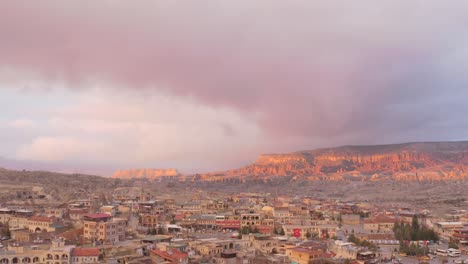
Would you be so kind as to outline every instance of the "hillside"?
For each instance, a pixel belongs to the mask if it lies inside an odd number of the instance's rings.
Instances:
[[[174,177],[181,176],[181,175],[177,170],[173,169],[130,169],[128,170],[119,170],[115,172],[112,176],[112,178],[129,179],[146,179],[153,180],[161,178],[170,177]]]
[[[383,179],[400,180],[432,181],[449,180],[461,180],[468,179],[468,141],[462,142],[429,142],[363,146],[345,146],[334,148],[326,148],[283,154],[271,154],[261,155],[253,164],[237,169],[221,172],[217,172],[200,175],[196,178],[201,180],[212,181],[231,179],[240,179],[259,178],[268,179],[287,176],[297,179],[316,180],[379,180]]]
[[[18,191],[40,190],[38,193],[46,195],[50,201],[57,202],[66,201],[70,199],[87,198],[98,194],[102,191],[107,189],[116,187],[120,182],[115,180],[98,176],[79,174],[67,174],[44,171],[19,171],[0,168],[0,183],[1,189],[0,196],[0,200],[9,201],[13,200],[17,198]]]

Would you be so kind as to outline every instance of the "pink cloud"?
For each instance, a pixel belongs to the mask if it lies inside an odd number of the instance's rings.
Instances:
[[[440,87],[444,86],[455,94],[461,91],[452,81],[466,82],[462,75],[447,77],[438,62],[448,56],[454,47],[446,47],[446,41],[456,41],[468,19],[465,13],[467,3],[461,1],[448,3],[412,1],[362,1],[358,3],[346,1],[331,2],[327,1],[236,1],[229,3],[217,1],[205,1],[179,4],[172,1],[81,1],[75,2],[53,1],[19,1],[0,1],[0,67],[49,80],[66,81],[70,87],[80,87],[100,80],[131,89],[154,90],[179,96],[192,97],[206,105],[231,107],[247,115],[254,113],[260,116],[259,123],[268,134],[273,135],[327,138],[331,141],[352,133],[356,142],[372,142],[383,133],[396,133],[391,139],[405,139],[404,131],[417,124],[423,132],[425,126],[432,121],[446,118],[453,113],[430,113],[425,110],[428,104],[440,99]],[[463,41],[456,48],[465,46]],[[456,96],[445,101],[457,100]]]

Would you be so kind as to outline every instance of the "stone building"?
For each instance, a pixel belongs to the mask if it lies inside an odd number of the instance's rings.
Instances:
[[[115,219],[111,216],[107,214],[97,213],[95,214],[89,214],[84,216],[84,238],[87,240],[94,241],[102,243],[112,243],[125,240],[125,234],[127,221],[122,219]]]
[[[5,263],[9,264],[12,263],[26,263],[49,264],[71,264],[71,252],[74,246],[65,246],[65,239],[61,238],[53,240],[51,245],[34,245],[30,246],[24,245],[17,243],[13,243],[8,245],[7,250],[1,252],[0,257],[0,263],[4,264]]]

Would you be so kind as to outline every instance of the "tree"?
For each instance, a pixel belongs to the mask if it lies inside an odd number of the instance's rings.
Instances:
[[[408,240],[416,241],[419,240],[427,240],[438,241],[439,238],[435,231],[419,224],[417,218],[413,218],[412,225],[402,223],[404,222],[395,224],[393,229],[394,233],[396,239],[401,241]]]
[[[164,229],[160,226],[158,229],[157,234],[163,235],[164,233]]]
[[[281,228],[280,233],[280,235],[284,236],[285,234],[284,228]]]
[[[367,218],[371,215],[370,214],[369,212],[361,212],[363,211],[359,212],[360,217],[363,218]]]
[[[413,230],[419,230],[419,223],[418,219],[416,215],[414,215],[412,219],[412,224],[411,226]]]
[[[7,224],[3,226],[2,226],[0,230],[1,235],[4,236],[9,237],[7,238],[11,237],[11,233],[9,227],[9,225]]]
[[[255,226],[254,225],[251,229],[251,233],[259,233],[259,229]]]
[[[343,220],[341,214],[339,214],[337,218],[338,222],[338,225],[341,229],[343,222]]]
[[[412,243],[409,248],[409,250],[408,254],[412,256],[418,255],[417,254],[418,250],[418,246],[414,243]]]
[[[248,234],[252,231],[251,230],[250,226],[244,226],[243,228],[242,226],[241,233],[242,234]]]
[[[409,248],[407,244],[403,241],[400,241],[400,244],[399,251],[403,253],[409,252]]]
[[[455,249],[459,249],[458,244],[453,241],[450,241],[448,247],[451,248]]]

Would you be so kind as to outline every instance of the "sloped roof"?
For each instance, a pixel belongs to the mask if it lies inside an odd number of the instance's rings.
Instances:
[[[166,260],[175,261],[179,262],[178,261],[180,260],[188,257],[188,254],[180,251],[176,249],[172,249],[168,251],[163,251],[156,249],[152,250],[151,249],[151,253],[156,255]]]
[[[72,256],[79,257],[84,257],[99,256],[100,254],[100,250],[97,248],[75,248],[73,251]]]

